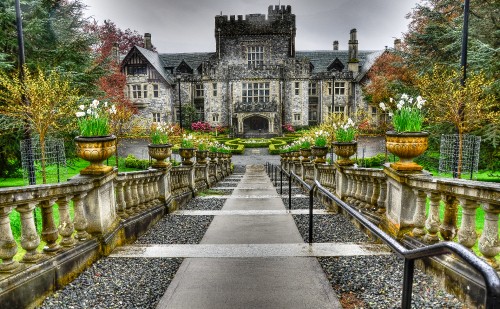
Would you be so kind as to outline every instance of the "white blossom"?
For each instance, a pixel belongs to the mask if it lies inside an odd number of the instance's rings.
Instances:
[[[76,112],[76,117],[80,118],[81,117],[85,116],[87,114],[84,112]]]
[[[83,111],[85,110],[85,106],[83,105],[79,105],[78,109],[79,108],[82,112]]]

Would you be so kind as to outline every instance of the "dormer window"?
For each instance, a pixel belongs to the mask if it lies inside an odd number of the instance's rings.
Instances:
[[[138,66],[139,65],[135,65],[133,66],[127,66],[127,75],[132,75],[130,76],[137,75],[146,75],[147,73],[147,69],[146,65],[142,65]]]
[[[249,46],[251,47],[247,47],[247,62],[249,67],[255,67],[262,66],[264,63],[264,47],[260,46]]]

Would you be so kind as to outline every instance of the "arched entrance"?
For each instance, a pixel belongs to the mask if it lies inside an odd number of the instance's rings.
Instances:
[[[244,119],[243,123],[244,129],[244,133],[265,133],[269,132],[269,121],[267,118],[260,116],[255,115]]]

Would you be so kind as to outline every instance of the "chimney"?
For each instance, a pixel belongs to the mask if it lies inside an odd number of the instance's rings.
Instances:
[[[358,48],[357,31],[356,29],[355,29],[351,29],[350,33],[350,37],[348,45],[349,46],[348,51],[349,55],[348,66],[348,70],[357,73],[359,70]]]
[[[333,43],[333,49],[334,51],[338,51],[339,49],[339,43],[336,39]]]
[[[401,40],[399,39],[395,39],[394,42],[394,50],[399,51],[401,51]]]
[[[150,33],[145,33],[144,36],[144,48],[150,50],[152,50],[152,46],[151,35]]]

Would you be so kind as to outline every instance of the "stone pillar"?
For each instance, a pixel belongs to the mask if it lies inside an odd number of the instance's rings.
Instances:
[[[348,179],[345,173],[344,172],[344,168],[341,167],[336,164],[335,165],[336,169],[335,178],[336,179],[335,184],[335,191],[337,196],[341,199],[345,201],[346,198],[348,193]]]
[[[170,164],[164,171],[158,182],[159,192],[160,198],[162,198],[166,201],[167,201],[171,198],[172,194],[171,181],[170,170],[171,172],[172,167]]]
[[[78,175],[72,178],[71,182],[75,183],[82,182],[88,183],[90,178],[93,182],[93,188],[88,193],[85,200],[87,202],[83,205],[85,209],[85,214],[87,221],[87,226],[86,231],[90,233],[102,234],[108,232],[118,218],[117,213],[115,197],[115,189],[114,182],[118,172],[115,171],[99,177]]]
[[[387,176],[387,201],[385,229],[390,233],[396,237],[400,236],[408,229],[413,226],[414,215],[417,210],[417,196],[411,187],[407,184],[410,178],[417,176],[421,177],[425,176],[429,177],[429,175],[424,172],[419,172],[403,173],[386,166],[383,171]]]

